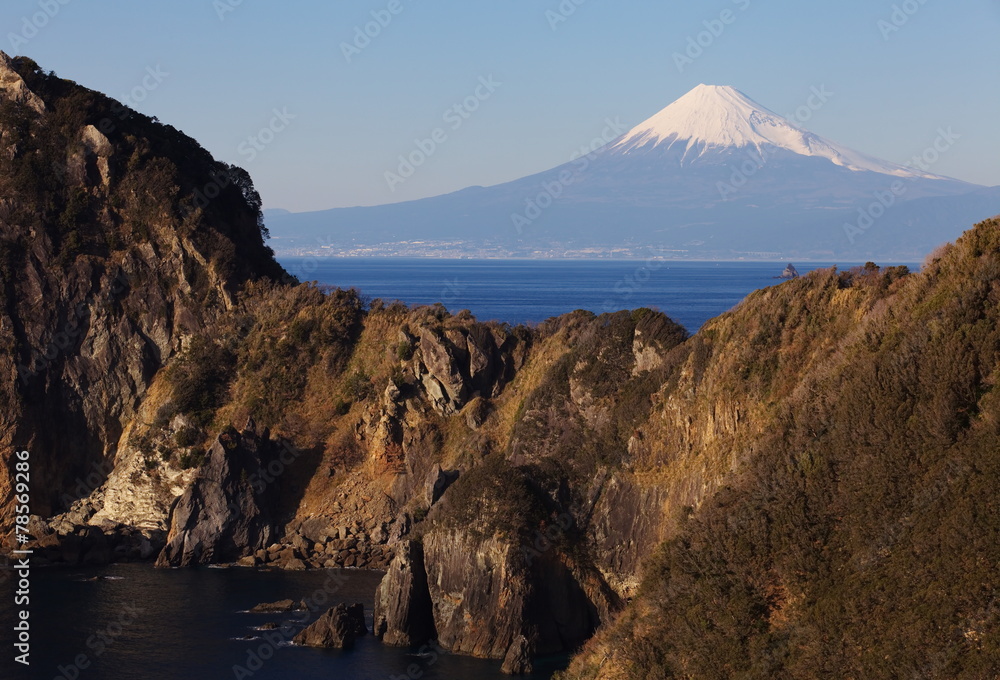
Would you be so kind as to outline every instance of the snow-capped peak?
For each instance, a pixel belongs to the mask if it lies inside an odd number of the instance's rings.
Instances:
[[[682,164],[691,163],[714,149],[754,147],[763,154],[779,148],[804,156],[825,158],[837,165],[855,171],[870,171],[902,177],[939,178],[932,175],[872,157],[837,144],[812,133],[758,104],[733,87],[701,84],[627,133],[612,146],[614,152],[627,155],[640,151],[667,150],[679,145],[683,148]]]

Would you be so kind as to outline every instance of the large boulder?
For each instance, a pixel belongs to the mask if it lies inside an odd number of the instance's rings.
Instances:
[[[364,606],[360,603],[349,605],[342,603],[331,608],[317,620],[294,637],[293,642],[299,645],[317,647],[340,648],[348,648],[352,646],[355,639],[368,633],[364,617]]]
[[[502,663],[501,671],[506,674],[519,675],[531,673],[533,669],[532,656],[533,656],[530,644],[525,636],[520,635],[512,642]]]
[[[155,563],[160,567],[236,562],[271,544],[276,533],[273,511],[277,494],[276,485],[262,482],[269,477],[261,473],[273,459],[277,447],[269,440],[267,431],[257,432],[251,425],[241,433],[231,430],[220,435],[212,446],[205,463],[194,483],[175,503],[172,509],[167,543]]]

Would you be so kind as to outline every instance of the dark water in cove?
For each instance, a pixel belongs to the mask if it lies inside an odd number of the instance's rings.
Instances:
[[[13,589],[9,571],[0,572],[2,601],[0,613],[4,659],[0,660],[0,678],[134,680],[219,680],[251,677],[257,680],[399,680],[418,677],[427,680],[501,680],[499,662],[444,655],[418,655],[420,651],[386,647],[368,634],[350,651],[316,649],[272,644],[263,638],[247,641],[236,639],[246,635],[263,636],[268,633],[251,629],[267,622],[293,622],[298,614],[251,614],[242,612],[261,602],[309,598],[325,589],[331,591],[329,606],[341,602],[364,602],[370,628],[374,593],[381,574],[350,570],[325,570],[302,572],[258,572],[242,569],[155,570],[148,565],[115,565],[106,568],[83,570],[35,569],[31,582],[31,668],[14,663],[11,632],[14,625]],[[531,678],[548,678],[563,660],[556,659]],[[86,581],[94,575],[111,576],[111,580]],[[241,666],[253,675],[236,674],[233,666]],[[310,622],[322,612],[308,614]]]
[[[354,287],[370,298],[397,299],[410,304],[431,304],[442,301],[451,312],[468,309],[481,320],[498,320],[513,324],[539,322],[580,308],[598,313],[643,307],[658,308],[693,333],[706,321],[732,308],[752,291],[779,283],[778,277],[787,263],[759,262],[674,262],[651,260],[452,260],[407,258],[281,258],[282,265],[300,279],[347,288]],[[835,263],[795,263],[800,274]],[[842,269],[858,263],[838,263]]]

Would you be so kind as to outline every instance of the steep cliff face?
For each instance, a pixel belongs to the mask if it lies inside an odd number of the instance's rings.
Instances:
[[[376,596],[373,631],[386,644],[400,646],[413,646],[437,638],[433,612],[434,604],[430,594],[424,559],[423,544],[417,541],[407,540],[397,544],[393,561],[386,575],[380,583]]]
[[[0,331],[0,370],[7,376],[0,394],[0,445],[4,462],[15,448],[31,450],[35,475],[33,508],[46,515],[66,509],[74,496],[90,494],[104,479],[80,485],[97,471],[102,478],[113,465],[120,441],[154,375],[183,344],[183,340],[229,306],[242,283],[253,277],[284,275],[262,242],[258,198],[244,172],[216,162],[194,141],[99,94],[44,73],[33,61],[0,54]],[[0,527],[9,521],[10,487],[5,464],[0,471]],[[202,189],[213,184],[219,188],[218,198],[204,202]]]
[[[638,600],[616,623],[602,632],[574,662],[564,678],[731,677],[886,677],[977,678],[995,676],[1000,666],[998,647],[991,642],[1000,626],[995,597],[998,522],[992,508],[998,484],[996,372],[1000,356],[996,301],[1000,295],[1000,221],[991,219],[930,259],[921,273],[896,280],[895,272],[868,267],[849,274],[812,276],[752,296],[739,309],[709,325],[719,338],[730,322],[761,323],[765,310],[805,308],[809,315],[790,313],[776,340],[763,343],[763,360],[741,373],[738,351],[723,366],[737,386],[767,385],[764,411],[751,408],[745,417],[758,423],[734,450],[738,473],[684,516],[648,566]]]

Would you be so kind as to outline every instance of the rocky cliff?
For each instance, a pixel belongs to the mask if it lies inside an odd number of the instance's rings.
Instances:
[[[8,377],[0,394],[0,455],[5,462],[15,447],[32,451],[36,511],[48,515],[68,509],[73,500],[98,488],[126,446],[122,439],[155,375],[191,336],[229,306],[245,280],[284,275],[262,242],[258,197],[244,171],[216,162],[192,139],[95,92],[43,72],[32,60],[0,54],[0,341],[0,369]],[[0,526],[9,527],[10,486],[5,464],[0,473]],[[218,197],[209,202],[202,199],[205,186],[218,187]]]
[[[998,516],[992,509],[997,488],[998,403],[995,391],[1000,348],[996,302],[1000,293],[1000,219],[978,225],[955,244],[931,255],[920,274],[901,277],[870,264],[853,272],[812,276],[756,294],[706,330],[718,338],[733,321],[746,330],[783,307],[782,325],[757,344],[758,360],[739,371],[743,357],[734,352],[726,369],[735,397],[767,371],[774,376],[760,395],[765,405],[740,416],[766,425],[737,440],[731,454],[736,474],[683,517],[647,565],[639,596],[628,611],[587,645],[562,678],[733,677],[827,677],[985,678],[1000,672],[1000,649],[992,642],[1000,622],[995,602]],[[810,344],[816,349],[807,356],[796,350]],[[769,367],[770,348],[781,350]]]

